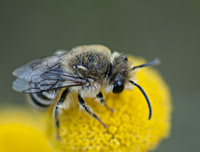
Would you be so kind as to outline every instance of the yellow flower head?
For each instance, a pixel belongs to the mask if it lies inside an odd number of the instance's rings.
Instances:
[[[0,113],[0,152],[54,152],[53,148],[50,148],[48,144],[47,139],[44,133],[43,128],[40,124],[37,117],[36,117],[32,115],[27,111],[21,108],[22,109],[16,108],[7,108],[1,112]]]
[[[95,113],[97,113],[103,122],[108,125],[108,128],[104,128],[100,123],[78,108],[77,102],[67,110],[64,110],[60,117],[60,135],[61,139],[56,142],[55,127],[53,123],[52,117],[48,115],[44,120],[45,124],[47,124],[47,133],[53,144],[58,148],[68,152],[79,152],[83,151],[100,152],[104,151],[108,152],[112,151],[121,152],[145,152],[154,149],[160,141],[168,136],[170,128],[171,108],[171,100],[169,91],[167,86],[157,71],[150,67],[139,69],[136,75],[137,83],[141,85],[147,94],[151,102],[153,111],[151,120],[148,120],[149,110],[145,99],[141,92],[135,86],[133,90],[125,90],[120,94],[118,95],[111,93],[104,95],[106,101],[109,106],[115,110],[113,113],[100,104],[89,98],[85,99],[88,105],[90,105]],[[129,57],[129,61],[130,61],[137,65],[145,63],[146,61],[140,58]]]

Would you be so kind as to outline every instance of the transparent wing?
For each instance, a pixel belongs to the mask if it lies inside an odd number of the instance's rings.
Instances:
[[[13,84],[13,89],[19,92],[29,93],[33,93],[51,90],[54,89],[65,87],[76,86],[80,86],[85,84],[87,80],[78,75],[69,73],[70,72],[66,72],[64,68],[62,68],[62,61],[61,56],[49,56],[51,57],[47,57],[30,62],[21,67],[17,69],[13,72],[13,75],[17,77]]]

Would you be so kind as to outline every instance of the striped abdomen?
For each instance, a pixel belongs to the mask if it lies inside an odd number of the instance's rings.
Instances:
[[[28,94],[28,98],[31,105],[35,108],[41,110],[43,110],[51,106],[54,101],[55,98],[57,97],[59,90],[52,90],[47,92],[43,92]]]

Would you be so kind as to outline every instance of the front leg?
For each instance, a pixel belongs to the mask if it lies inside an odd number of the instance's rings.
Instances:
[[[60,105],[62,105],[66,97],[69,92],[69,91],[68,87],[66,90],[64,90],[59,100],[54,107],[53,111],[53,115],[55,123],[56,129],[56,134],[58,141],[60,137],[59,131],[60,127],[60,123],[59,119],[60,113],[59,109],[63,109],[61,108],[62,106]]]
[[[83,107],[85,111],[93,117],[98,121],[106,128],[107,128],[107,125],[103,123],[99,117],[95,114],[89,106],[85,105],[85,101],[84,100],[81,96],[82,95],[78,94],[78,99],[79,103],[81,106],[82,107]]]
[[[105,106],[106,108],[112,112],[114,112],[114,109],[110,108],[106,103],[103,97],[103,95],[100,91],[96,96],[99,100],[100,99],[101,104]]]

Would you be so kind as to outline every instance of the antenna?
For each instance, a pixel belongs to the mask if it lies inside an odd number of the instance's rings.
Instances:
[[[141,91],[145,98],[147,102],[149,110],[149,115],[148,119],[150,120],[152,116],[152,109],[150,101],[146,93],[142,87],[138,84],[130,80],[129,81],[130,83],[134,85]]]
[[[159,59],[156,59],[152,61],[147,63],[136,66],[135,66],[131,69],[134,70],[138,68],[146,67],[147,66],[152,66],[157,65],[161,62],[160,61]]]

